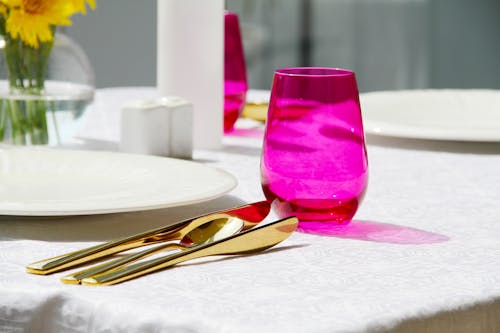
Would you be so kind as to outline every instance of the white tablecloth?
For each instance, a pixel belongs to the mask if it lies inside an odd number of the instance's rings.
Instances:
[[[239,186],[228,195],[209,203],[152,212],[45,219],[0,217],[0,332],[277,332],[365,332],[382,331],[405,332],[499,332],[500,325],[500,144],[445,143],[367,137],[370,168],[369,188],[352,225],[327,237],[297,232],[277,247],[258,255],[230,257],[216,257],[182,265],[121,284],[108,287],[87,287],[61,284],[58,280],[65,273],[43,276],[25,274],[24,266],[28,263],[93,244],[99,241],[135,232],[182,217],[210,210],[263,199],[259,181],[260,131],[251,129],[248,122],[241,121],[237,127],[245,127],[226,137],[222,151],[195,151],[195,160],[230,172],[238,178]]]

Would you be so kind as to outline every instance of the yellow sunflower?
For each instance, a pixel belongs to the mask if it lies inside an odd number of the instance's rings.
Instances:
[[[21,38],[23,42],[33,47],[38,48],[40,42],[47,42],[53,40],[53,33],[50,26],[65,25],[71,25],[71,20],[68,18],[75,13],[80,12],[85,13],[85,3],[87,2],[93,9],[95,6],[94,0],[19,0],[0,0],[8,9],[8,13],[6,21],[6,30],[12,38]]]
[[[75,13],[80,12],[78,13],[86,14],[86,4],[88,4],[89,5],[91,9],[95,9],[95,0],[71,0],[69,1],[73,7],[73,13],[71,14]]]

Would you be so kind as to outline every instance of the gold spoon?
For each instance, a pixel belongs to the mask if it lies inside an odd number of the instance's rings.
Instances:
[[[76,272],[62,278],[61,281],[67,284],[79,284],[82,279],[94,276],[139,260],[157,253],[168,250],[177,249],[185,250],[192,247],[210,243],[233,235],[241,231],[245,224],[243,220],[228,215],[225,217],[221,217],[197,227],[184,236],[179,243],[165,243],[158,246],[125,256],[81,271]]]
[[[63,270],[106,257],[124,251],[143,246],[181,239],[192,230],[206,223],[228,215],[242,219],[245,223],[244,229],[250,228],[261,221],[269,214],[270,208],[270,203],[265,201],[261,201],[226,210],[181,221],[174,224],[143,232],[135,235],[93,246],[73,252],[55,257],[38,261],[27,266],[27,272],[34,274],[44,275]],[[222,217],[218,214],[227,214]]]
[[[244,108],[242,112],[242,117],[252,119],[263,123],[266,121],[269,104],[268,102],[247,102],[244,107]]]

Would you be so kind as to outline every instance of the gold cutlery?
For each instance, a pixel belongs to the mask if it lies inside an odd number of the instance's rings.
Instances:
[[[110,285],[122,282],[172,266],[181,262],[197,258],[208,256],[230,254],[241,254],[259,251],[269,248],[281,242],[290,236],[295,230],[298,224],[297,217],[290,217],[231,236],[206,244],[200,245],[169,255],[133,264],[91,277],[84,278],[81,284],[93,286]]]
[[[206,223],[194,229],[184,236],[179,243],[166,242],[154,247],[113,260],[71,274],[62,278],[61,281],[68,284],[78,284],[82,279],[96,275],[125,265],[163,251],[175,249],[185,250],[192,247],[210,243],[230,236],[240,232],[244,226],[243,220],[229,216],[222,218],[223,214],[220,214],[221,217],[208,223]]]
[[[27,266],[27,273],[44,275],[63,270],[106,257],[124,251],[144,246],[170,241],[179,240],[188,234],[193,230],[205,224],[222,219],[225,220],[233,218],[243,220],[243,230],[251,228],[263,220],[269,214],[270,208],[270,203],[263,201],[254,203],[197,217],[184,220],[171,225],[158,228],[124,238],[112,241],[55,257],[38,261]]]
[[[244,107],[244,108],[242,112],[242,117],[252,119],[263,123],[266,121],[269,104],[268,102],[247,102]]]

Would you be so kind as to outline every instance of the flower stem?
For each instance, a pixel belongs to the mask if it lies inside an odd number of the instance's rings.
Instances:
[[[8,108],[11,121],[11,138],[12,143],[17,144],[26,145],[25,129],[25,125],[24,117],[22,110],[19,105],[19,101],[14,100],[10,99],[8,102]]]
[[[31,144],[47,144],[49,140],[48,135],[48,129],[46,116],[47,110],[47,102],[43,99],[44,87],[44,82],[50,53],[53,45],[53,41],[42,43],[36,48],[26,44],[20,39],[14,39],[6,34],[4,49],[8,72],[10,88],[10,92],[14,98],[8,100],[5,115],[8,115],[10,122],[11,143],[20,144],[25,144],[28,137]],[[0,132],[4,135],[8,134],[5,129],[7,124],[0,126]],[[0,139],[4,139],[3,135]]]
[[[1,106],[0,109],[0,141],[4,139],[5,135],[5,131],[7,123],[7,116],[6,103],[4,99],[0,99]]]
[[[55,101],[50,101],[50,105],[52,117],[54,127],[56,136],[57,143],[60,144],[61,142],[58,126],[56,116],[56,105]]]

